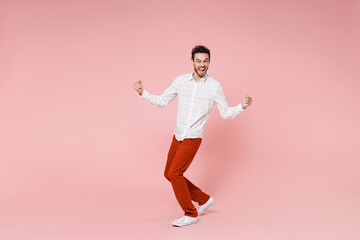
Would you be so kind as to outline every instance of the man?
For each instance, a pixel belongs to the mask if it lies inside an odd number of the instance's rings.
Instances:
[[[183,176],[193,159],[202,141],[204,126],[215,104],[224,119],[233,118],[238,115],[252,103],[252,98],[246,95],[242,103],[234,107],[229,107],[225,99],[221,84],[209,76],[207,72],[210,62],[210,50],[203,45],[197,45],[192,50],[191,57],[194,67],[193,73],[178,76],[166,90],[160,95],[153,95],[143,89],[142,81],[138,81],[134,83],[135,90],[139,93],[140,97],[152,104],[161,107],[166,105],[177,96],[179,97],[178,102],[177,118],[175,131],[168,155],[164,175],[171,183],[177,200],[181,207],[185,213],[182,217],[172,222],[173,226],[184,226],[199,222],[197,216],[204,214],[207,209],[216,201],[196,186]],[[193,205],[192,201],[199,203],[197,210]]]

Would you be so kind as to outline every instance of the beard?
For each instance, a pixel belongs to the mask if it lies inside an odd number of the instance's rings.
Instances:
[[[200,73],[194,66],[194,70],[198,76],[202,77],[205,76],[205,75],[207,71],[207,70],[206,68],[203,74],[200,74]]]

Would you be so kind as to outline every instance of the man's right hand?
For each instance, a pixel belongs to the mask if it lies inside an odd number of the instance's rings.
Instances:
[[[143,92],[143,86],[141,80],[139,80],[135,82],[133,86],[134,86],[135,89],[141,96]]]

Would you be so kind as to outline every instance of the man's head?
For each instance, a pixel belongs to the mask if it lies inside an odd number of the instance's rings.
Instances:
[[[196,45],[192,50],[191,55],[194,67],[194,70],[196,74],[200,77],[203,77],[206,73],[208,69],[210,61],[210,50],[204,46],[200,45]]]

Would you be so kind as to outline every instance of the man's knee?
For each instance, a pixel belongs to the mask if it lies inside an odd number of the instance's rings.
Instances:
[[[169,182],[170,180],[170,178],[167,171],[164,172],[164,176]]]
[[[167,175],[169,181],[173,180],[177,180],[183,177],[183,174],[177,171],[169,171]]]

